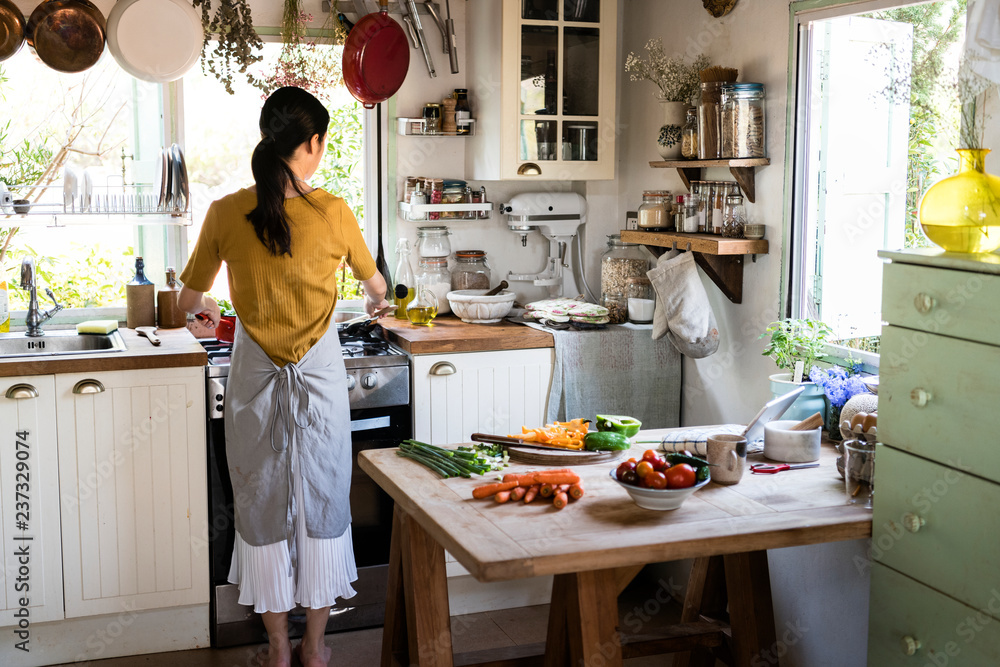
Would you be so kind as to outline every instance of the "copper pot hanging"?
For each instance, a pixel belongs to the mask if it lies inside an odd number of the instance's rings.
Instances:
[[[28,44],[34,48],[39,58],[51,68],[64,73],[82,72],[97,63],[104,51],[106,39],[106,20],[98,8],[88,0],[47,0],[37,6],[28,19],[26,33]]]
[[[0,61],[5,60],[18,52],[23,44],[25,36],[25,21],[21,12],[11,0],[0,0]]]

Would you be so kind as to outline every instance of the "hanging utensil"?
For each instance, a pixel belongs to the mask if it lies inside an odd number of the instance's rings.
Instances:
[[[457,50],[457,42],[455,32],[454,23],[450,13],[450,0],[445,0],[446,12],[446,23],[448,43],[448,49],[450,62],[451,72],[455,74],[459,73],[458,57]]]
[[[424,58],[426,63],[429,75],[432,79],[436,77],[436,72],[432,56],[428,47],[426,37],[424,33],[421,21],[417,12],[414,0],[403,0],[407,3],[411,19],[413,22]]]
[[[77,73],[87,70],[99,60],[104,50],[106,41],[106,20],[98,8],[88,0],[47,0],[37,6],[28,19],[26,27],[26,40],[44,63],[54,70],[65,73]]]
[[[16,54],[24,44],[26,29],[24,18],[20,10],[9,0],[0,0],[0,62]]]
[[[400,3],[400,7],[403,23],[404,23],[413,48],[419,49],[420,45],[413,21],[410,16],[407,3],[405,1]]]
[[[380,12],[364,15],[348,34],[343,51],[342,68],[345,85],[354,97],[367,108],[374,108],[376,104],[386,101],[396,93],[405,78],[409,63],[409,44],[401,26],[388,15],[388,0],[380,0]]]
[[[387,288],[387,293],[391,293],[393,283],[388,265],[384,255],[384,248],[382,230],[382,223],[384,212],[383,208],[382,169],[382,152],[381,147],[383,142],[382,127],[381,104],[377,104],[376,109],[376,176],[377,210],[377,245],[376,266],[378,271],[384,278]]]
[[[449,44],[445,22],[440,17],[434,4],[433,0],[424,0],[424,3],[442,35],[442,53],[449,54]]]

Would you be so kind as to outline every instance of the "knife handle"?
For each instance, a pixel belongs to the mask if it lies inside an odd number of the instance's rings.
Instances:
[[[525,444],[525,441],[519,438],[478,433],[473,433],[470,440],[477,442],[495,443],[502,444]]]

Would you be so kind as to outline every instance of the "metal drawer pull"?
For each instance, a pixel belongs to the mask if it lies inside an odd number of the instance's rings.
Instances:
[[[922,388],[916,388],[911,391],[910,396],[912,404],[917,407],[924,407],[930,402],[933,396],[931,392],[927,391]]]
[[[105,387],[100,381],[92,379],[86,379],[76,383],[72,390],[74,394],[81,395],[98,394],[105,391]]]
[[[906,513],[902,518],[903,525],[910,533],[916,533],[926,524],[926,520],[921,516],[911,513]]]
[[[38,394],[37,389],[32,385],[25,383],[18,383],[8,388],[5,395],[7,399],[17,400],[38,398]]]
[[[904,636],[901,641],[901,646],[904,654],[908,656],[913,656],[922,646],[920,641],[910,636]]]
[[[921,292],[916,295],[914,299],[914,306],[917,311],[922,314],[927,314],[935,307],[936,301],[933,296]]]
[[[444,362],[438,362],[432,365],[429,371],[429,375],[442,376],[454,374],[457,372],[456,367],[450,362],[442,361]]]

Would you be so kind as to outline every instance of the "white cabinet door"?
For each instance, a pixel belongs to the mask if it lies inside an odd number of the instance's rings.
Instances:
[[[24,617],[23,602],[27,602],[28,623],[58,620],[63,618],[59,517],[59,499],[55,413],[54,376],[0,377],[0,566],[0,627],[17,626]],[[20,642],[15,633],[9,641]]]
[[[471,434],[477,432],[496,434],[520,433],[522,425],[543,426],[555,352],[550,347],[537,349],[413,356],[414,439],[438,445],[468,442]]]
[[[66,618],[144,609],[203,603],[209,600],[208,573],[204,374],[202,367],[58,375],[56,381]]]

